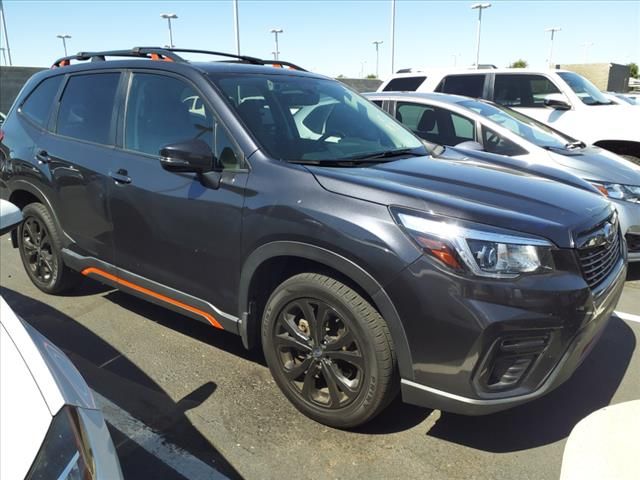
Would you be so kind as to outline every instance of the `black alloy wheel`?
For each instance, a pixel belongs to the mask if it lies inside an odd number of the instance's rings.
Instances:
[[[262,324],[262,344],[266,360],[275,381],[283,393],[299,411],[319,422],[336,428],[351,428],[367,422],[377,415],[397,394],[399,385],[393,343],[386,323],[375,308],[355,290],[338,280],[318,273],[300,273],[286,280],[273,291],[265,306]]]
[[[277,351],[280,366],[291,385],[305,401],[326,408],[334,409],[346,406],[357,397],[362,389],[365,372],[365,362],[358,341],[341,316],[332,306],[321,300],[309,298],[301,298],[288,303],[281,311],[276,321],[276,325],[272,332],[274,345]]]
[[[43,222],[34,217],[28,217],[24,222],[21,232],[21,239],[22,253],[25,259],[25,264],[30,272],[30,276],[43,285],[49,285],[58,268],[57,258],[54,253],[51,236]]]

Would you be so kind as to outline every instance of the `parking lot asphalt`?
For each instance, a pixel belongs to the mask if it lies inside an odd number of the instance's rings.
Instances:
[[[232,479],[307,478],[554,479],[558,479],[565,440],[575,424],[591,412],[607,405],[640,398],[640,355],[635,347],[640,339],[640,324],[633,316],[640,316],[640,265],[632,266],[618,310],[631,315],[625,320],[613,316],[598,344],[569,381],[542,399],[514,409],[485,417],[466,417],[404,405],[397,400],[368,426],[349,432],[324,427],[298,413],[276,388],[260,352],[246,352],[239,338],[86,279],[71,296],[48,296],[35,288],[24,273],[17,251],[12,249],[7,235],[0,238],[0,293],[17,313],[65,351],[101,399],[126,478],[212,478],[214,470]]]

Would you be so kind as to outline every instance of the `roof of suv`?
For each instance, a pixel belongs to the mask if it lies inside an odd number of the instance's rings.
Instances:
[[[502,73],[514,73],[518,74],[523,73],[533,73],[537,74],[544,73],[553,73],[568,72],[567,70],[555,69],[544,69],[522,68],[507,68],[485,69],[444,68],[427,68],[425,69],[412,69],[408,72],[394,73],[390,78],[404,77],[407,76],[445,74],[449,75],[454,74],[479,74]]]
[[[51,68],[55,70],[59,68],[69,68],[73,71],[78,71],[111,68],[117,68],[138,67],[142,64],[151,65],[155,68],[161,66],[170,66],[186,65],[205,73],[270,74],[280,74],[289,75],[293,73],[305,76],[322,77],[321,75],[309,72],[293,63],[279,60],[265,60],[253,57],[213,51],[189,49],[174,49],[155,47],[135,47],[129,50],[121,50],[94,52],[83,52],[57,59]],[[186,53],[212,55],[229,59],[220,61],[189,61],[178,54]],[[71,64],[71,60],[83,62]]]

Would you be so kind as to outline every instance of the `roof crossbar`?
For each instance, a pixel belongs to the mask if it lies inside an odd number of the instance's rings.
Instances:
[[[259,65],[269,65],[282,68],[286,67],[302,71],[306,70],[290,62],[275,60],[264,60],[259,58],[222,52],[192,49],[150,47],[135,47],[129,50],[118,50],[94,52],[80,52],[75,55],[66,56],[59,59],[54,62],[51,68],[56,68],[70,65],[71,60],[86,61],[106,61],[106,57],[129,57],[178,62],[189,62],[177,53],[192,53],[219,56],[227,58],[236,59],[241,62]]]

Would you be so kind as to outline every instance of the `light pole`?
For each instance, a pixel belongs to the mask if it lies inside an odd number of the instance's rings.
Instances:
[[[173,42],[171,21],[172,19],[176,19],[179,17],[174,13],[163,13],[162,15],[161,13],[161,18],[166,19],[168,23],[169,41],[170,48],[174,48],[175,46]]]
[[[56,37],[61,39],[63,44],[64,52],[65,57],[68,56],[66,42],[66,40],[72,38],[71,35],[65,34],[60,34]]]
[[[282,28],[272,28],[269,33],[273,33],[275,37],[275,46],[274,59],[277,60],[279,59],[279,53],[278,35],[284,32]]]
[[[375,41],[371,42],[375,45],[376,53],[376,78],[379,78],[379,45],[383,43],[383,41]]]
[[[4,59],[4,64],[7,65],[6,49],[4,47],[0,47],[0,52],[1,50],[3,61]]]
[[[554,37],[555,33],[561,31],[561,28],[557,27],[550,27],[552,28],[548,28],[544,31],[548,32],[552,32],[551,33],[550,52],[549,53],[548,63],[550,68],[553,68],[553,53]]]
[[[592,42],[586,42],[580,45],[584,48],[583,55],[584,58],[583,63],[587,63],[588,55],[588,49],[595,44]]]
[[[391,57],[391,74],[395,73],[394,72],[394,68],[395,46],[395,18],[396,4],[396,0],[391,0],[391,38],[390,47],[391,53],[390,51]]]
[[[476,58],[476,69],[479,69],[480,41],[481,37],[481,32],[482,10],[491,7],[491,3],[478,3],[471,6],[471,9],[477,9],[478,11],[477,39]]]
[[[6,47],[6,53],[8,56],[8,65],[11,66],[12,64],[11,50],[9,44],[9,39],[7,30],[6,19],[6,15],[3,4],[2,0],[0,0],[0,16],[2,21],[1,25]],[[3,52],[4,55],[4,49]]]
[[[236,54],[240,56],[240,48],[239,25],[238,1],[238,0],[233,0],[234,27],[235,38],[236,50]]]
[[[457,58],[461,56],[461,53],[456,53],[458,54],[452,54],[453,60],[453,66],[456,67],[457,65]]]

